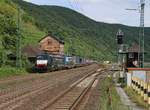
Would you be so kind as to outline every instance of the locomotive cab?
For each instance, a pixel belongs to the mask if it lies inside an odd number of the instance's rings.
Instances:
[[[37,56],[36,65],[36,70],[39,72],[43,72],[47,71],[49,66],[51,65],[52,59],[49,55],[45,54],[41,54],[43,55],[39,55]]]

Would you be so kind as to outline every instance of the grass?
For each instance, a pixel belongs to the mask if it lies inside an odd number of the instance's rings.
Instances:
[[[106,79],[101,83],[103,83],[100,87],[101,94],[100,97],[100,105],[99,110],[129,110],[127,106],[123,105],[120,99],[120,97],[117,92],[115,88],[115,86],[112,80],[112,78],[108,78]]]
[[[18,69],[14,67],[1,67],[0,70],[0,78],[3,78],[13,76],[23,75],[27,74],[26,70],[24,69]]]
[[[130,87],[125,87],[124,89],[127,94],[131,99],[133,102],[137,104],[137,106],[139,106],[143,108],[147,108],[147,103],[145,103],[142,97],[138,94]]]

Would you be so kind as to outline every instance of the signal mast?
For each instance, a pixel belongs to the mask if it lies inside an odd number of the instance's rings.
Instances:
[[[142,49],[142,62],[140,63],[140,67],[144,67],[144,63],[145,55],[144,57],[145,46],[144,35],[145,37],[144,32],[144,14],[145,4],[145,0],[140,0],[140,7],[141,5],[140,14],[140,30],[139,35],[140,33],[139,38],[140,42],[141,41],[140,45],[141,43],[143,44],[139,47]],[[141,39],[140,40],[140,38],[141,38]]]

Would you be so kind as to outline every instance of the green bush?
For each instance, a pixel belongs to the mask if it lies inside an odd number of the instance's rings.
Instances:
[[[123,105],[123,103],[121,101],[120,97],[117,92],[114,84],[112,78],[106,78],[102,83],[104,84],[100,85],[100,91],[101,89],[100,94],[100,105],[99,110],[129,110],[127,106]]]
[[[138,94],[136,93],[138,92],[134,91],[131,87],[128,87],[124,88],[124,89],[127,94],[131,99],[131,100],[139,106],[146,108],[148,107],[147,103],[144,102],[143,97],[142,97]]]
[[[14,67],[4,66],[6,67],[1,67],[0,70],[0,78],[12,76],[21,75],[27,74],[26,70],[22,68],[23,69],[18,69]]]

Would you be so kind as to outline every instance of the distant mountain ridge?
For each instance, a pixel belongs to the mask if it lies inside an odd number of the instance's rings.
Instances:
[[[132,27],[119,24],[109,24],[95,21],[77,12],[67,8],[55,6],[41,6],[33,4],[20,0],[13,0],[14,3],[19,5],[24,12],[24,22],[26,19],[27,23],[37,29],[33,33],[31,28],[30,30],[30,26],[24,30],[29,34],[24,35],[25,43],[32,43],[33,40],[36,44],[37,41],[39,41],[34,39],[39,39],[43,37],[44,34],[50,33],[59,38],[60,39],[65,41],[65,52],[71,54],[77,55],[94,59],[99,60],[111,60],[115,61],[116,59],[117,53],[116,34],[119,28],[122,29],[125,34],[125,43],[129,44],[130,45],[134,42],[138,42],[138,37],[139,29],[136,27]],[[147,60],[150,60],[150,28],[145,28],[145,43],[146,41],[145,47],[147,52],[146,56]],[[37,34],[40,32],[39,36]],[[27,38],[25,35],[29,36]]]

